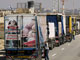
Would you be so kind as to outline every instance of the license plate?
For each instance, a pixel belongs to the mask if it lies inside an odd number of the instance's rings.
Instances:
[[[13,58],[31,58],[31,56],[10,56]]]

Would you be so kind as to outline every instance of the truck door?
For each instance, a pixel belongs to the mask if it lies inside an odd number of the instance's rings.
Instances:
[[[20,28],[18,27],[20,27],[18,23],[20,23],[18,21],[18,17],[16,16],[17,17],[11,16],[7,17],[5,17],[5,48],[16,48],[20,47],[20,39],[21,41],[20,34]]]

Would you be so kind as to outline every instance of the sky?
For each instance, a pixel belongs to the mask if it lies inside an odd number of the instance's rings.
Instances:
[[[4,9],[9,8],[10,5],[12,8],[16,8],[16,4],[17,2],[26,2],[31,0],[0,0],[0,8],[4,8]],[[44,8],[50,8],[51,9],[53,8],[53,6],[56,6],[57,9],[57,3],[54,3],[55,0],[32,0],[37,2],[41,2],[42,3],[42,5]],[[65,0],[65,9],[72,9],[73,8],[73,0]],[[75,9],[79,9],[80,7],[79,5],[80,5],[80,0],[74,0],[74,7]],[[60,10],[62,8],[62,5],[61,4],[63,4],[60,2]],[[61,0],[60,0],[61,1]]]

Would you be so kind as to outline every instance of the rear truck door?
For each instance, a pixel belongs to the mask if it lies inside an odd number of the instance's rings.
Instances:
[[[38,30],[37,22],[36,21],[38,20],[35,20],[35,16],[30,15],[32,16],[28,15],[30,16],[26,15],[18,15],[20,16],[14,15],[9,16],[11,15],[7,16],[5,16],[5,43],[6,57],[10,59],[10,58],[14,59],[18,58],[19,59],[34,59],[38,58],[39,53],[38,55],[39,51],[36,49],[39,49],[40,45],[39,47],[39,40],[38,35],[39,37]]]

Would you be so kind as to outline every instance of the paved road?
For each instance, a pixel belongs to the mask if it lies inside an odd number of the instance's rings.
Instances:
[[[78,35],[77,37],[76,35],[76,40],[74,40],[70,43],[66,43],[60,46],[61,47],[56,47],[52,50],[49,52],[49,56],[50,60],[80,60],[80,35]]]

